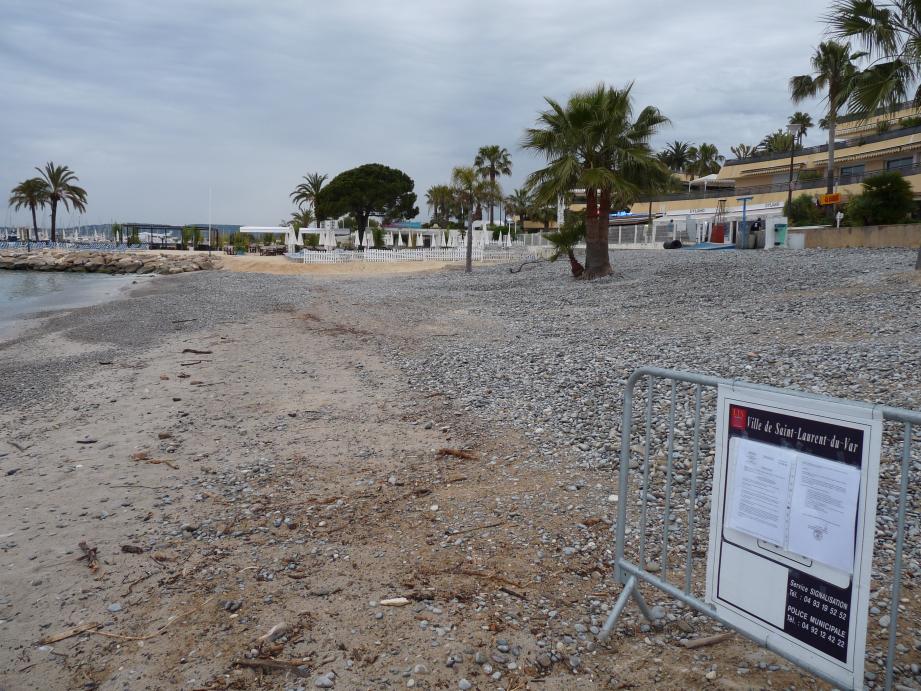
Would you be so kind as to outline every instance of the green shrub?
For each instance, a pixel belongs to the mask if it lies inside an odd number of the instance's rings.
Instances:
[[[805,194],[800,194],[792,199],[792,203],[784,205],[784,214],[787,218],[790,227],[820,225],[825,219],[823,210],[816,204],[812,196]]]
[[[891,130],[891,124],[888,120],[884,120],[876,123],[876,130],[877,134],[883,134]]]
[[[383,229],[378,226],[373,226],[371,229],[373,241],[373,247],[378,248],[385,246],[384,233]]]
[[[899,120],[899,126],[903,128],[908,128],[921,126],[921,116],[908,116]]]
[[[319,239],[320,237],[318,233],[308,233],[303,235],[303,238],[306,246],[310,247],[315,248],[319,245]]]
[[[845,225],[854,226],[896,224],[908,222],[914,208],[913,193],[910,183],[898,172],[885,172],[865,179],[862,184],[864,192],[851,198],[845,209]]]
[[[799,182],[806,182],[815,181],[821,179],[823,176],[819,171],[815,170],[806,170],[799,173],[797,178]]]

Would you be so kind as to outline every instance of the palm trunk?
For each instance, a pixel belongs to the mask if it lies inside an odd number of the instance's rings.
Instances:
[[[605,276],[612,273],[609,254],[608,229],[611,201],[610,192],[603,189],[598,196],[598,203],[596,208],[594,200],[594,191],[589,202],[589,209],[594,209],[593,218],[589,219],[586,213],[586,251],[585,272],[582,278],[591,279]]]
[[[489,209],[489,220],[490,226],[494,225],[494,204],[491,198]],[[495,187],[495,172],[492,170],[490,170],[490,180],[491,184],[490,193],[491,194]]]
[[[50,240],[52,243],[56,242],[56,211],[57,203],[55,199],[51,203],[51,229]]]
[[[915,270],[920,271],[921,271],[921,247],[919,247],[919,249],[917,257],[915,266]]]
[[[584,268],[575,256],[572,247],[567,248],[567,252],[570,263],[571,271],[575,278],[580,278],[584,272]]]
[[[834,158],[836,123],[836,112],[830,110],[828,120],[828,152],[827,185],[827,193],[830,194],[834,193]]]
[[[472,236],[473,230],[473,221],[472,212],[468,216],[466,244],[466,252],[465,273],[472,273],[472,252],[473,240]],[[471,188],[470,192],[473,197],[473,191]]]
[[[38,233],[36,211],[36,207],[33,203],[31,206],[31,211],[33,223],[33,232],[35,241],[38,241]]]

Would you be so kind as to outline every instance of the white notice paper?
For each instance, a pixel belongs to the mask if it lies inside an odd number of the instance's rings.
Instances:
[[[779,546],[784,545],[786,534],[790,475],[796,459],[796,452],[784,448],[751,441],[747,439],[739,439],[737,443],[729,509],[726,524],[730,527]]]
[[[794,552],[850,574],[853,573],[855,529],[855,524],[860,484],[860,470],[854,467],[816,457],[799,454],[797,460],[790,510],[788,549]]]

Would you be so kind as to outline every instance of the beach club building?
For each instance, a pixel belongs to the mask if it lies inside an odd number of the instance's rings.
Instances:
[[[684,226],[689,221],[702,238],[710,238],[715,223],[723,224],[726,243],[733,241],[745,211],[748,222],[782,215],[790,187],[791,155],[788,151],[726,161],[719,173],[681,183],[687,188],[680,192],[655,196],[638,201],[630,210],[633,215],[647,218],[651,210],[656,228],[668,224]],[[840,193],[839,206],[847,202],[850,196],[862,192],[861,182],[866,178],[885,171],[896,171],[904,175],[911,184],[917,198],[921,198],[921,110],[905,105],[893,111],[878,111],[864,121],[857,116],[840,117],[838,121],[834,162],[835,193]],[[833,202],[834,198],[826,199],[828,154],[826,145],[797,149],[792,158],[793,197],[806,194],[819,202]]]

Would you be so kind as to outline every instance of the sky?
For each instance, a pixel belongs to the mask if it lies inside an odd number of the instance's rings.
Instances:
[[[636,108],[654,104],[672,121],[653,141],[657,149],[674,140],[714,142],[725,155],[740,141],[753,145],[796,110],[808,110],[818,122],[821,103],[791,104],[787,85],[790,75],[809,73],[809,59],[825,28],[820,19],[830,0],[691,3],[684,0],[584,0],[578,4],[544,0],[334,0],[4,0],[0,5],[0,134],[0,191],[7,191],[48,160],[71,167],[88,193],[88,208],[80,223],[139,222],[180,224],[209,222],[209,193],[213,223],[268,225],[278,223],[294,210],[288,195],[306,172],[336,173],[372,161],[401,169],[414,179],[422,219],[426,218],[425,189],[448,180],[453,166],[471,164],[479,146],[498,143],[512,154],[513,175],[501,182],[508,193],[542,162],[520,148],[521,136],[544,106],[544,96],[564,101],[572,92],[603,82],[619,86],[632,82]],[[28,211],[5,212],[0,225],[29,223]],[[824,133],[815,128],[805,144],[819,144]],[[65,212],[60,223],[67,226],[79,218]]]

